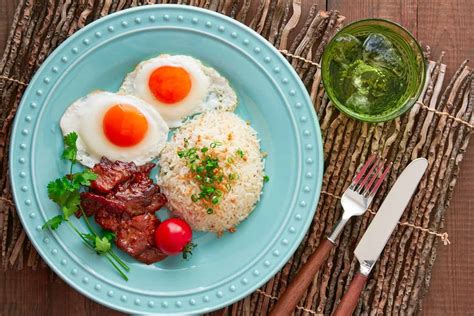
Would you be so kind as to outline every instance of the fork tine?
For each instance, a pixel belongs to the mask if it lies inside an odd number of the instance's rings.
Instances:
[[[374,196],[378,190],[385,178],[390,170],[392,166],[392,162],[391,161],[382,173],[378,180],[375,184],[373,188],[371,190],[369,196]]]
[[[364,164],[360,170],[358,172],[354,178],[350,186],[350,188],[354,188],[359,182],[366,172],[367,170],[371,165],[374,159],[377,157],[376,154],[372,154]]]
[[[369,178],[370,176],[370,180],[367,181],[366,185],[362,189],[363,193],[361,193],[365,196],[369,193],[376,179],[379,177],[383,170],[386,160],[380,160],[377,162],[377,166],[373,173],[367,176]]]
[[[377,156],[376,160],[373,164],[369,172],[365,175],[363,180],[362,181],[359,185],[357,191],[360,195],[362,193],[367,183],[377,168],[379,164],[380,160],[381,159]]]

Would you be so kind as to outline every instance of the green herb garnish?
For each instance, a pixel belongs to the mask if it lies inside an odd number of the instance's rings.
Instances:
[[[189,256],[193,255],[192,254],[192,251],[197,245],[191,242],[189,242],[184,248],[182,252],[182,255],[183,259],[188,260]]]
[[[217,205],[221,202],[224,192],[228,192],[231,188],[230,183],[238,178],[238,174],[225,175],[222,170],[218,156],[214,150],[217,147],[222,145],[222,142],[214,141],[207,147],[198,148],[189,146],[189,141],[185,139],[183,149],[177,151],[178,156],[182,159],[184,159],[192,177],[196,180],[200,188],[199,194],[192,194],[190,198],[195,203],[199,202],[207,209],[207,213],[211,215],[214,211],[212,207],[208,207]],[[244,151],[237,151],[237,155],[243,157]],[[225,161],[229,162],[229,158],[233,163],[233,157],[228,157]]]
[[[220,202],[220,198],[216,196],[213,196],[211,202],[213,202],[211,203],[215,205],[218,204]]]
[[[100,235],[95,232],[90,224],[86,215],[80,205],[80,188],[89,186],[91,182],[97,178],[97,175],[88,169],[77,173],[73,173],[73,167],[76,163],[77,151],[76,143],[78,138],[77,134],[74,132],[64,136],[64,150],[62,154],[62,158],[70,161],[71,163],[69,174],[50,182],[47,187],[48,197],[58,205],[61,209],[61,214],[50,218],[41,228],[55,230],[63,223],[67,223],[76,234],[81,238],[85,245],[98,254],[105,256],[112,265],[125,280],[129,279],[122,270],[116,263],[118,263],[124,270],[129,271],[129,267],[112,251],[111,243],[116,236],[111,232],[104,232]],[[70,219],[70,216],[77,212],[81,212],[88,228],[91,233],[84,233],[79,230]]]
[[[268,175],[264,175],[263,180],[265,183],[269,182],[270,179]]]
[[[78,137],[77,133],[73,132],[64,136],[64,150],[62,154],[62,158],[70,161],[74,163],[76,162],[77,148],[76,144]]]
[[[107,252],[111,249],[111,245],[110,240],[108,240],[105,236],[101,238],[99,236],[95,236],[94,247],[98,254],[102,254]]]
[[[213,142],[210,144],[210,146],[211,148],[215,148],[222,145],[222,143],[217,141]]]
[[[243,151],[239,148],[236,152],[237,155],[241,157],[239,158],[243,158],[245,154],[244,151]]]
[[[56,216],[51,218],[46,222],[43,224],[42,229],[50,228],[50,229],[54,230],[58,228],[60,224],[64,223],[64,219],[63,215],[58,215]]]

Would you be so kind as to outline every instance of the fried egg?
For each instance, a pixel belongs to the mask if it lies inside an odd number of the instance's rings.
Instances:
[[[137,96],[156,108],[170,127],[179,127],[185,119],[195,114],[213,110],[233,111],[237,104],[237,97],[235,91],[230,87],[229,82],[214,69],[203,65],[199,60],[188,56],[164,54],[142,62],[130,73],[126,77],[120,89],[121,93]]]
[[[117,160],[129,162],[133,162],[138,165],[142,165],[156,158],[164,147],[169,130],[167,124],[156,110],[144,101],[133,96],[117,94],[103,91],[95,91],[77,100],[67,108],[60,121],[60,126],[64,136],[75,131],[78,135],[77,146],[78,150],[77,160],[87,167],[93,167],[104,156],[112,160]]]

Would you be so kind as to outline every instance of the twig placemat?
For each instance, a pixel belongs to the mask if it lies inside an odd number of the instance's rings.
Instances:
[[[380,258],[359,301],[356,314],[413,314],[421,309],[422,298],[428,289],[438,241],[449,244],[448,234],[443,230],[443,215],[449,205],[460,169],[460,163],[468,144],[473,124],[474,84],[472,78],[472,70],[463,63],[443,89],[446,67],[442,62],[442,57],[428,63],[426,83],[422,95],[410,111],[401,117],[387,123],[369,124],[355,121],[340,113],[329,101],[322,86],[319,60],[328,41],[341,26],[345,18],[336,11],[318,11],[314,5],[300,29],[296,29],[301,17],[301,0],[191,0],[187,1],[161,1],[199,6],[228,15],[248,25],[266,38],[285,55],[300,76],[310,93],[323,132],[325,168],[321,198],[311,227],[295,254],[279,273],[255,293],[218,313],[232,315],[265,315],[322,238],[329,233],[342,211],[338,199],[350,182],[355,172],[354,168],[372,152],[378,152],[395,165],[373,204],[371,212],[353,220],[346,228],[326,264],[317,275],[295,311],[296,315],[330,314],[347,288],[356,270],[356,260],[353,255],[353,250],[398,174],[413,158],[426,157],[429,161],[428,171]],[[34,269],[42,262],[23,231],[12,200],[8,176],[8,151],[11,124],[21,97],[32,76],[47,56],[66,38],[90,22],[108,14],[133,6],[151,4],[160,1],[115,0],[83,0],[79,1],[23,0],[18,6],[5,52],[0,65],[0,92],[1,102],[0,125],[0,168],[2,175],[0,182],[0,256],[3,269],[21,269],[27,266]],[[429,48],[426,57],[430,59]]]

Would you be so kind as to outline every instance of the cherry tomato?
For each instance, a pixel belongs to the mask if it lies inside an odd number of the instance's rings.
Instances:
[[[192,249],[196,246],[191,242],[192,238],[192,231],[188,223],[181,219],[177,218],[171,218],[162,222],[155,230],[155,241],[156,245],[161,251],[167,255],[173,256],[182,253],[186,260],[188,255],[192,254]]]

